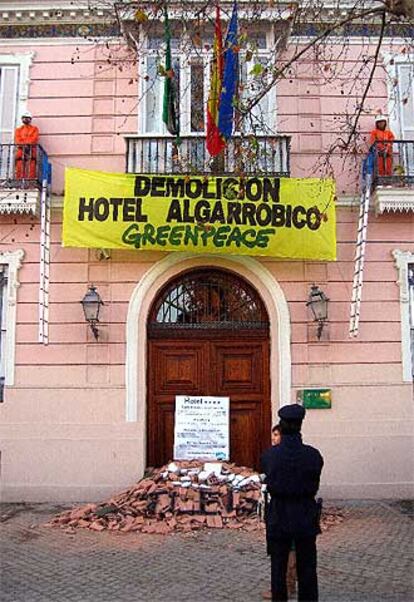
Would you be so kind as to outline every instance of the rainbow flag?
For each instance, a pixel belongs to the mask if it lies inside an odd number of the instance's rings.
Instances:
[[[211,156],[215,156],[221,152],[225,145],[224,141],[220,135],[218,127],[219,104],[222,91],[223,71],[223,50],[222,33],[220,17],[220,9],[218,5],[216,7],[215,29],[213,53],[213,57],[211,69],[211,74],[210,89],[207,107],[207,123],[206,146],[208,151]]]
[[[238,27],[237,2],[234,1],[232,13],[227,32],[224,48],[224,64],[222,88],[219,105],[218,128],[220,135],[225,143],[231,136],[233,131],[234,119],[234,101],[237,91],[239,63],[238,58],[239,47],[238,46]]]

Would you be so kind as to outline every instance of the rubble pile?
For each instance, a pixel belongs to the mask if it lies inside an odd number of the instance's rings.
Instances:
[[[99,532],[106,530],[123,533],[137,531],[145,533],[167,534],[176,531],[187,532],[197,530],[204,527],[242,529],[249,531],[264,528],[262,486],[259,475],[250,469],[227,463],[204,463],[195,460],[189,461],[172,462],[154,471],[127,490],[100,504],[90,504],[70,510],[56,516],[45,526],[60,527],[67,533],[74,533],[76,528],[85,528]],[[321,525],[322,531],[344,520],[338,511],[323,514]]]
[[[86,528],[97,531],[106,530],[124,532],[135,531],[164,534],[174,531],[192,531],[203,527],[218,528],[228,527],[234,529],[243,528],[249,531],[263,526],[258,516],[258,507],[262,496],[260,478],[258,474],[247,468],[228,463],[203,463],[199,461],[176,461],[156,470],[129,489],[115,496],[105,503],[91,504],[62,513],[50,521],[46,526],[57,526],[72,532],[77,528]]]

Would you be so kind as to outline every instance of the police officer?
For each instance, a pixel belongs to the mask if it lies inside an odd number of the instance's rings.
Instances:
[[[323,459],[319,451],[311,446],[303,444],[300,431],[305,412],[304,408],[297,404],[290,404],[282,407],[279,411],[282,439],[280,444],[265,451],[261,460],[271,498],[266,521],[266,532],[268,549],[271,556],[271,584],[273,601],[288,601],[286,576],[289,551],[293,543],[296,551],[298,586],[298,601],[318,601],[316,537],[320,532],[319,523],[320,510],[315,498],[319,485]]]

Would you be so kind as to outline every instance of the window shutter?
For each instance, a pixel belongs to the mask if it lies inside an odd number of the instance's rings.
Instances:
[[[16,124],[16,113],[18,89],[18,66],[0,66],[0,142],[4,144],[13,143],[14,131]]]
[[[146,87],[145,92],[145,116],[144,133],[148,134],[159,135],[166,133],[166,129],[162,119],[163,95],[164,83],[164,78],[158,74],[158,62],[156,56],[150,55],[147,59]]]

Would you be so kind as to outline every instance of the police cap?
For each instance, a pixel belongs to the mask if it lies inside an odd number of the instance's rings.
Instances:
[[[306,413],[305,409],[300,405],[295,403],[283,406],[278,412],[279,417],[283,420],[288,421],[302,421]]]

